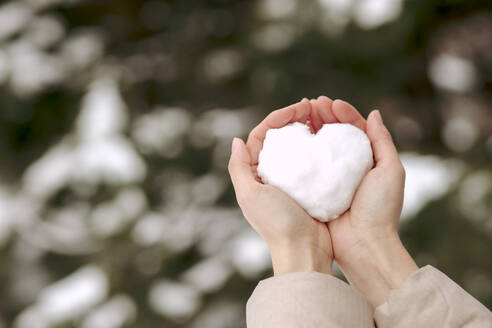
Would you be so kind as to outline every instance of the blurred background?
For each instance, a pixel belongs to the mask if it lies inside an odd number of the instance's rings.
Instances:
[[[246,223],[238,209],[226,169],[232,137],[244,137],[268,112],[308,97],[323,95],[351,101],[364,115],[379,107],[398,145],[407,173],[405,204],[401,227],[402,238],[419,265],[432,264],[443,271],[491,309],[492,305],[492,2],[473,0],[260,0],[146,1],[19,0],[0,3],[0,327],[34,328],[53,327],[111,328],[122,327],[151,327],[230,328],[245,327],[245,302],[259,280],[271,275],[270,257],[264,243]]]

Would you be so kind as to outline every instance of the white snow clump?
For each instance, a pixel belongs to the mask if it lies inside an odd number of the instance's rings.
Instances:
[[[257,170],[259,176],[264,183],[277,187],[295,200],[313,217],[323,222],[327,222],[338,217],[350,208],[355,193],[364,176],[373,166],[373,156],[370,142],[366,134],[358,128],[349,124],[325,124],[316,134],[312,134],[308,126],[297,122],[278,129],[270,129],[267,133],[259,158]]]

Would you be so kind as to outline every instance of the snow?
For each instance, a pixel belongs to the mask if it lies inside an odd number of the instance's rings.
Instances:
[[[347,124],[325,124],[316,134],[312,134],[308,126],[297,122],[278,129],[272,129],[267,132],[262,151],[259,156],[258,174],[264,183],[275,186],[293,198],[313,217],[323,222],[329,221],[336,218],[349,209],[355,192],[364,176],[373,167],[373,156],[370,142],[365,133],[353,125]]]

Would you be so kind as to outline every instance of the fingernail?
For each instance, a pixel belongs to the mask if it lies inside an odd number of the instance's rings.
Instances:
[[[379,110],[375,110],[375,114],[374,115],[376,119],[379,122],[377,123],[384,124],[383,121],[381,114]]]
[[[231,149],[231,152],[234,153],[238,146],[239,138],[235,138],[237,137],[233,138]]]

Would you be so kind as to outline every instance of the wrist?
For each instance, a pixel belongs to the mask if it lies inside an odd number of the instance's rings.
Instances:
[[[387,284],[390,289],[399,289],[411,274],[418,270],[418,267],[415,262],[402,243],[397,233],[387,239],[384,239],[379,242],[372,245],[372,253],[374,254],[376,263],[381,276],[384,278]]]
[[[272,264],[275,277],[276,276],[283,274],[294,272],[315,271],[327,274],[332,274],[332,268],[333,260],[331,256],[321,249],[316,247],[311,246],[287,244],[279,245],[270,246],[270,250],[272,258]]]
[[[375,308],[385,302],[391,290],[400,288],[412,273],[419,269],[410,255],[404,247],[397,233],[395,232],[383,238],[369,239],[363,242],[357,249],[353,249],[351,253],[345,258],[338,261],[339,265],[349,281],[354,287],[364,294]]]

